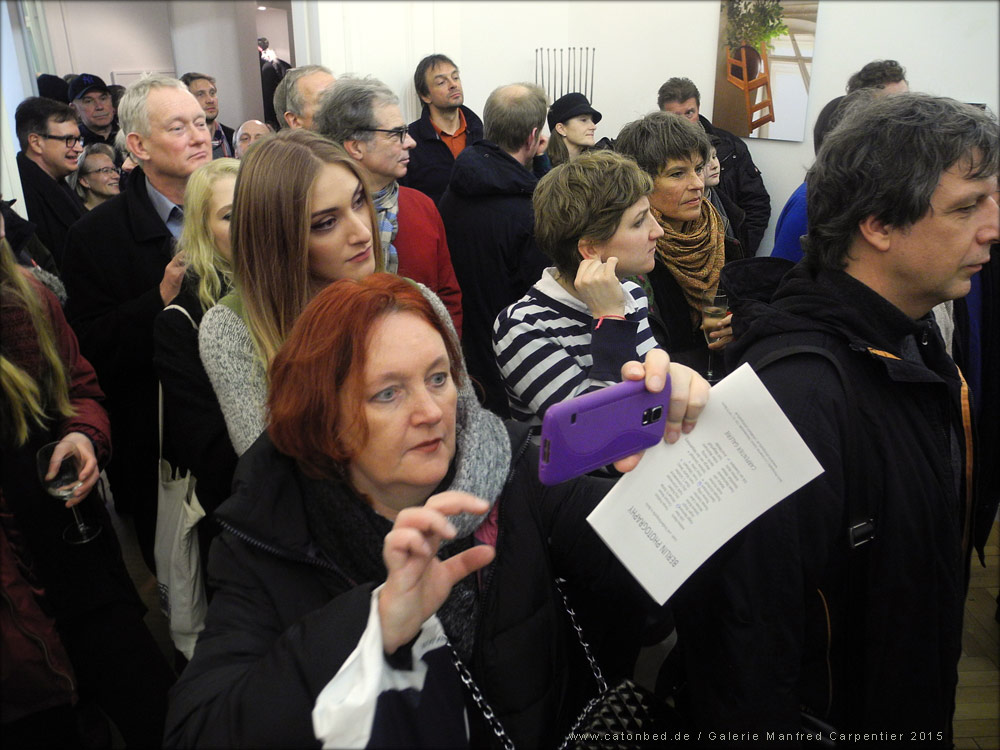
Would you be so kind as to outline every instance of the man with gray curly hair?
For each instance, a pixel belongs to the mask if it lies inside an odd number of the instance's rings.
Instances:
[[[119,104],[119,121],[127,150],[140,165],[132,171],[122,193],[99,205],[72,226],[67,236],[63,275],[68,295],[67,317],[76,332],[84,355],[93,364],[106,395],[113,436],[113,457],[107,469],[117,510],[133,512],[138,540],[146,565],[154,571],[153,548],[157,503],[157,380],[153,365],[153,323],[157,314],[179,294],[185,270],[182,256],[174,256],[174,241],[182,228],[184,193],[189,176],[197,167],[212,160],[211,139],[203,109],[184,83],[174,78],[150,74],[129,86]]]
[[[318,132],[343,147],[350,157],[359,163],[366,174],[376,208],[380,235],[387,271],[411,278],[424,284],[438,295],[447,307],[460,336],[462,318],[461,293],[452,265],[444,226],[437,208],[429,197],[416,190],[400,186],[398,182],[407,172],[410,151],[415,145],[399,107],[397,95],[382,82],[372,77],[344,76],[323,93],[314,122]]]
[[[731,364],[749,362],[826,471],[757,519],[689,581],[673,603],[699,730],[793,734],[808,726],[842,738],[864,731],[875,741],[895,740],[950,747],[971,548],[982,545],[996,510],[995,499],[979,493],[984,461],[971,459],[981,449],[965,380],[948,353],[930,310],[939,303],[965,297],[1000,234],[996,197],[1000,139],[996,117],[970,105],[924,94],[902,93],[853,105],[824,140],[806,179],[809,223],[803,263],[759,257],[725,267],[721,278],[732,305],[735,340],[726,352]]]

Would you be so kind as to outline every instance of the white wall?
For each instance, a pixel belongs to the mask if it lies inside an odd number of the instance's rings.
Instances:
[[[593,105],[605,115],[597,134],[614,136],[623,124],[655,108],[656,90],[665,79],[678,74],[692,78],[702,92],[702,112],[711,119],[713,99],[720,4],[696,0],[649,2],[496,2],[427,0],[385,2],[293,0],[293,30],[300,64],[323,63],[335,72],[374,73],[400,94],[405,115],[412,119],[420,112],[412,83],[412,70],[421,56],[434,51],[450,55],[462,70],[467,106],[480,113],[491,89],[516,80],[535,80],[535,47],[596,46]],[[785,201],[802,180],[813,159],[812,128],[819,110],[831,99],[843,93],[847,78],[871,59],[895,58],[905,66],[912,89],[986,104],[995,112],[1000,111],[1000,58],[997,33],[1000,16],[997,2],[912,0],[900,2],[819,0],[816,43],[805,142],[747,141],[772,198],[772,224],[760,247],[768,253],[773,240],[773,225]]]
[[[201,72],[215,77],[219,95],[220,121],[234,129],[247,119],[263,119],[259,58],[256,46],[256,3],[251,0],[176,0],[169,4],[169,30],[178,76],[188,72]]]
[[[46,71],[60,76],[70,73],[92,73],[112,84],[112,70],[125,71],[174,70],[174,62],[169,31],[168,2],[157,0],[142,2],[116,0],[97,2],[89,0],[49,0],[45,2],[46,20],[56,70]]]
[[[167,71],[179,76],[191,69],[216,76],[220,94],[220,120],[234,128],[247,118],[261,118],[263,114],[256,43],[256,2],[252,0],[175,0],[111,1],[73,0],[47,0],[44,4],[55,69],[52,74],[93,73],[112,84],[112,71]]]
[[[30,85],[30,74],[14,52],[20,47],[23,55],[23,47],[15,38],[15,30],[11,15],[16,9],[6,0],[0,3],[0,53],[2,57],[0,68],[3,95],[0,99],[0,175],[0,194],[6,200],[16,199],[13,209],[23,217],[27,218],[15,155],[19,150],[16,135],[14,115],[17,104],[26,97],[34,95]]]

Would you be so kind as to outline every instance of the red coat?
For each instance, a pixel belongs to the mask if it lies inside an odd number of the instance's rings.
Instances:
[[[393,244],[397,249],[399,261],[398,274],[424,284],[440,298],[450,313],[457,333],[461,336],[462,316],[461,291],[451,261],[445,229],[438,210],[431,199],[417,190],[400,186],[398,200],[398,232]]]
[[[3,475],[0,490],[0,567],[4,606],[0,607],[0,629],[3,651],[2,699],[0,713],[6,723],[47,708],[75,702],[75,674],[55,625],[53,615],[70,615],[89,607],[93,598],[85,590],[80,594],[85,603],[78,605],[57,594],[57,601],[50,601],[51,581],[44,580],[44,571],[52,569],[52,558],[66,552],[68,546],[59,539],[55,550],[39,543],[37,529],[41,522],[34,516],[19,518],[18,508],[35,508],[46,513],[57,506],[48,498],[40,498],[34,467],[34,451],[43,443],[71,432],[81,432],[91,440],[99,463],[104,466],[110,453],[108,416],[98,401],[104,398],[92,366],[81,356],[75,335],[67,323],[56,297],[26,274],[38,294],[52,326],[56,344],[68,373],[70,403],[76,413],[48,429],[32,426],[32,433],[26,446],[4,445]],[[39,349],[37,335],[26,310],[18,304],[3,304],[3,354],[37,380],[46,366]],[[71,557],[65,565],[81,567],[80,559]],[[66,588],[76,590],[80,587],[71,582]]]

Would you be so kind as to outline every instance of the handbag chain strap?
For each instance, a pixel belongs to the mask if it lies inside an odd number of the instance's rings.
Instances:
[[[490,726],[504,750],[515,750],[514,745],[488,702],[481,692],[467,668],[449,640],[448,645],[451,652],[453,664],[457,671],[463,684],[469,692],[474,702]],[[555,578],[555,584],[567,614],[580,642],[599,688],[598,695],[588,702],[574,725],[574,729],[578,726],[584,717],[588,715],[608,691],[608,687],[598,664],[590,648],[562,587],[567,581],[562,578]],[[570,738],[568,734],[560,746],[560,750],[566,748]]]
[[[515,750],[514,745],[486,699],[482,694],[469,671],[450,642],[447,642],[452,655],[452,662],[459,674],[461,681],[469,692],[473,700],[490,726],[504,750]]]
[[[589,645],[584,637],[582,629],[578,623],[574,611],[570,605],[562,586],[567,582],[562,578],[555,578],[555,585],[562,599],[565,610],[578,637],[580,643],[584,651],[598,686],[599,692],[599,696],[608,691],[608,686],[605,680],[598,664],[590,649]]]

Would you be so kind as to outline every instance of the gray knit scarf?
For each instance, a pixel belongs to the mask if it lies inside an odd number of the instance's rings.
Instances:
[[[383,582],[387,575],[382,556],[383,541],[393,525],[390,520],[378,514],[343,481],[316,480],[303,477],[302,482],[305,508],[311,534],[330,561],[339,569],[341,575],[331,574],[335,578],[349,577],[351,583]],[[509,437],[501,419],[480,406],[470,388],[464,386],[459,392],[456,423],[456,456],[447,475],[435,491],[462,490],[488,500],[492,509],[501,492],[510,468],[511,448]],[[439,610],[438,615],[455,648],[464,659],[471,659],[479,607],[475,576],[470,576],[454,586],[448,598]],[[456,538],[442,545],[439,555],[443,560],[471,547],[473,543],[472,535],[488,516],[488,512],[482,515],[462,514],[450,518],[458,531]]]
[[[382,557],[383,539],[393,526],[390,520],[378,514],[344,482],[303,478],[305,508],[312,535],[330,560],[356,584],[371,581],[382,583],[387,574]],[[456,409],[456,453],[448,473],[434,492],[459,489],[489,501],[490,511],[498,499],[510,470],[512,451],[509,435],[501,419],[481,406],[476,397],[463,360],[458,367],[463,385],[459,388]],[[471,659],[475,625],[478,617],[478,600],[474,576],[470,576],[454,587],[438,614],[454,646],[463,659]],[[449,518],[457,531],[456,538],[442,545],[439,556],[445,559],[470,547],[473,542],[472,535],[489,515],[489,511],[481,515],[463,513]],[[457,347],[458,337],[448,312],[439,298],[423,285],[413,282],[427,298]]]

